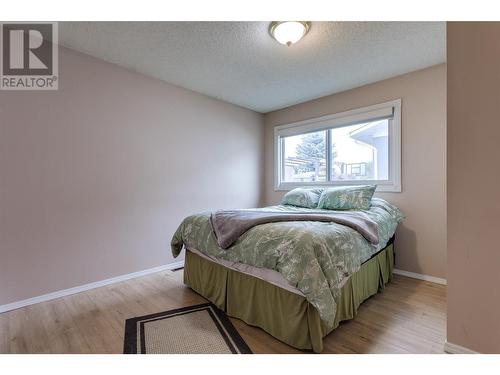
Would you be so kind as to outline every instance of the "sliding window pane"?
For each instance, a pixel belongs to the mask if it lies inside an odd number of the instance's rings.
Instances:
[[[331,153],[332,160],[331,167],[331,181],[352,180],[388,180],[389,176],[389,144],[388,140],[389,124],[389,120],[383,120],[367,123],[365,123],[331,129],[330,133],[331,137],[330,143],[332,148]]]
[[[284,182],[307,182],[326,181],[326,147],[327,131],[316,132],[286,137],[282,139],[283,152],[284,162],[282,166],[282,178]]]

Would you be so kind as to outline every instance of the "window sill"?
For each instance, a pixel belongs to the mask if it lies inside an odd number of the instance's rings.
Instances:
[[[345,182],[331,182],[309,183],[297,183],[287,182],[278,184],[274,186],[274,191],[289,191],[296,188],[305,187],[311,187],[326,188],[338,186],[370,185],[377,185],[376,192],[386,192],[401,193],[402,189],[400,184],[389,182],[385,182],[383,183],[375,181],[347,181]]]

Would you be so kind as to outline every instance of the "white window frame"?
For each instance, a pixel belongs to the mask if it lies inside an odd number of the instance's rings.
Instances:
[[[339,186],[365,184],[377,184],[377,191],[384,192],[401,192],[401,98],[391,101],[311,119],[277,126],[274,129],[274,171],[275,191],[285,191],[304,186]],[[390,117],[391,112],[392,116],[389,122],[389,180],[357,180],[302,182],[288,182],[282,181],[282,161],[284,157],[284,152],[282,144],[283,137],[342,127],[357,123],[368,122]]]

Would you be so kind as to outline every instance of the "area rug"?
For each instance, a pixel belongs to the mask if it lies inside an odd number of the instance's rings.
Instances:
[[[252,354],[251,350],[236,330],[224,312],[211,303],[207,303],[129,319],[127,319],[125,327],[124,348],[124,354]]]

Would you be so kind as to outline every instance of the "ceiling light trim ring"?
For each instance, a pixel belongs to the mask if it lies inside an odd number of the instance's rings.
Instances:
[[[311,22],[309,21],[272,21],[269,26],[269,30],[268,28],[269,33],[273,39],[277,41],[278,43],[282,44],[284,43],[279,42],[274,34],[277,27],[280,25],[284,23],[291,22],[297,22],[303,25],[304,27],[304,32],[300,39],[293,43],[288,42],[286,45],[289,46],[296,43],[302,39],[309,31],[311,27]]]

